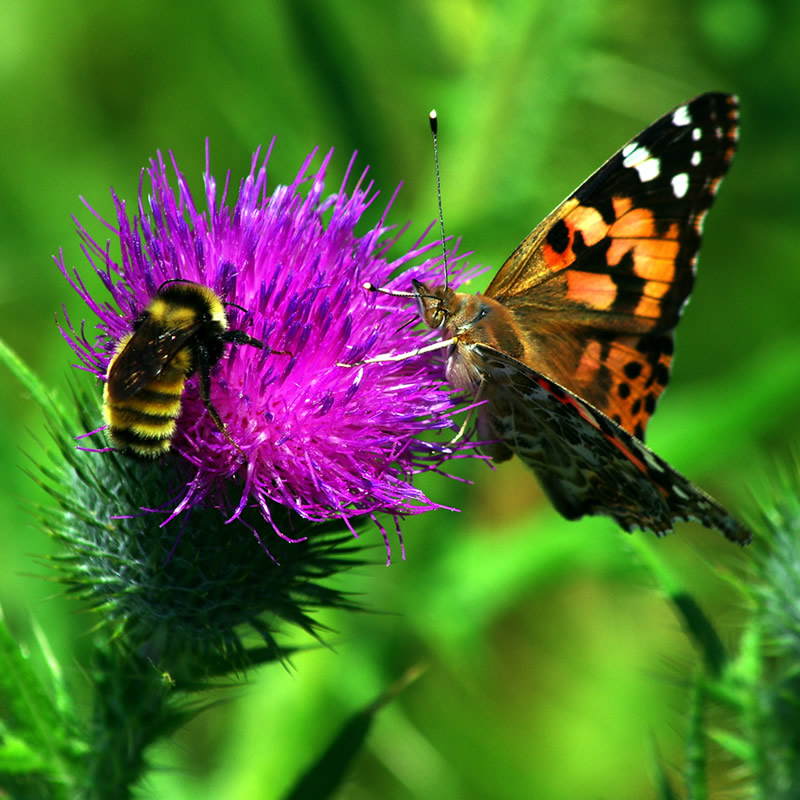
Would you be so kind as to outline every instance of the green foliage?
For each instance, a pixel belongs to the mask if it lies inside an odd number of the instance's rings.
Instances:
[[[0,618],[0,708],[2,712],[0,731],[0,785],[13,797],[38,798],[70,798],[80,759],[85,753],[79,731],[76,711],[64,686],[61,671],[52,658],[45,659],[43,668],[37,672],[6,626],[5,621]]]
[[[800,778],[800,685],[798,674],[800,574],[800,465],[795,459],[770,471],[772,480],[768,496],[760,498],[760,524],[755,524],[759,533],[748,581],[734,581],[749,609],[736,653],[729,655],[712,621],[703,613],[695,599],[679,587],[676,580],[657,559],[647,557],[648,566],[677,613],[703,660],[691,677],[684,776],[686,796],[695,800],[710,797],[709,743],[715,743],[730,755],[728,760],[738,764],[736,783],[756,800],[783,800],[795,797]],[[671,791],[661,770],[662,794],[667,797]]]
[[[800,495],[800,465],[796,458],[780,466],[773,478],[771,496],[761,500],[762,526],[766,535],[753,563],[753,578],[747,587],[755,606],[749,632],[750,648],[741,670],[742,688],[740,696],[748,724],[743,742],[739,744],[739,751],[752,770],[758,797],[780,800],[794,797],[800,784],[800,680],[798,674],[800,635]]]
[[[418,666],[408,670],[404,676],[367,707],[359,710],[346,720],[326,749],[319,755],[297,782],[286,797],[286,800],[315,800],[333,796],[339,787],[353,762],[364,746],[376,713],[410,683],[417,679],[422,671]]]

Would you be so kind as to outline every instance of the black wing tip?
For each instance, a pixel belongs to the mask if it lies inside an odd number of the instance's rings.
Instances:
[[[665,522],[661,525],[647,524],[637,519],[611,517],[625,531],[630,534],[637,530],[653,533],[658,539],[663,538],[674,532],[673,523],[677,521],[690,522],[696,522],[711,530],[716,530],[722,533],[727,540],[742,547],[750,545],[754,539],[754,534],[749,528],[729,515],[724,521],[713,521],[698,515],[688,514],[679,514],[671,517],[669,524]]]
[[[686,518],[699,522],[709,529],[721,532],[727,540],[742,547],[744,547],[752,543],[754,539],[754,534],[749,528],[726,512],[727,516],[720,520],[711,520],[697,516]]]
[[[735,531],[730,531],[726,530],[722,532],[728,540],[742,547],[746,547],[752,543],[754,539],[754,534],[750,529],[741,524],[737,523]]]

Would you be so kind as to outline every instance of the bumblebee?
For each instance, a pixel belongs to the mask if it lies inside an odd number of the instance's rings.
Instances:
[[[165,282],[134,323],[133,332],[120,340],[108,367],[104,392],[103,412],[112,444],[127,455],[143,459],[157,458],[170,449],[181,407],[181,400],[187,379],[197,372],[200,378],[200,397],[216,426],[234,446],[223,421],[210,399],[211,371],[221,358],[226,343],[244,344],[263,349],[263,343],[240,330],[229,330],[224,301],[211,289],[194,282],[175,280]]]

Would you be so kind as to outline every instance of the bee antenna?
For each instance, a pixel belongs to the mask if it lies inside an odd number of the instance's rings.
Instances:
[[[224,303],[225,306],[230,306],[234,307],[238,309],[244,313],[247,313],[247,309],[240,305],[234,302],[226,301]]]
[[[448,272],[447,252],[445,241],[445,232],[443,219],[442,198],[440,174],[438,151],[438,118],[436,110],[432,109],[429,114],[429,122],[432,136],[438,205],[438,212],[444,267],[444,289],[447,290],[449,277]]]

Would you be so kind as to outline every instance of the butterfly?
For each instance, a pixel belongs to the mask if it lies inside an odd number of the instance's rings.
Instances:
[[[445,340],[420,350],[447,347],[446,377],[450,385],[486,402],[478,407],[476,428],[484,450],[498,462],[516,455],[531,468],[555,508],[570,521],[586,515],[609,515],[627,532],[637,528],[663,535],[671,531],[675,521],[693,519],[743,545],[752,541],[752,533],[715,501],[644,445],[645,428],[669,379],[673,350],[673,332],[693,286],[703,220],[735,153],[738,127],[738,104],[735,96],[709,92],[685,103],[654,122],[622,148],[552,212],[519,245],[498,272],[483,295],[471,295],[414,280],[413,288],[424,323],[445,333]]]

